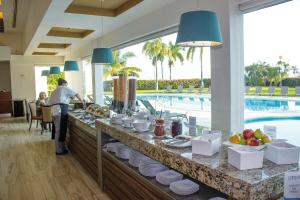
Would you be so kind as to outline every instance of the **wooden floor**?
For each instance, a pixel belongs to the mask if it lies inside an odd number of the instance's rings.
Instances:
[[[28,124],[22,119],[0,118],[0,200],[44,200],[42,199],[58,200],[79,199],[83,200],[96,199],[110,199],[100,189],[96,182],[88,175],[76,160],[70,154],[65,156],[55,156],[54,143],[50,138],[50,133],[46,133],[41,137],[39,129],[33,129],[30,133],[28,130]]]

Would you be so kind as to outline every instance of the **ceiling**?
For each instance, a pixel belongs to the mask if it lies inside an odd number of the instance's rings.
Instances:
[[[25,52],[25,55],[32,55],[33,52],[53,52],[58,53],[55,55],[67,55],[72,50],[79,48],[84,45],[91,44],[91,41],[99,37],[102,33],[101,26],[101,17],[99,16],[79,14],[65,13],[65,10],[72,4],[90,6],[95,6],[100,3],[100,0],[52,0],[50,5],[45,14],[42,21],[39,26]],[[115,17],[103,17],[103,34],[105,34],[121,27],[135,20],[175,1],[176,0],[143,0],[143,1],[119,15]],[[83,38],[62,36],[50,36],[48,33],[53,27],[65,29],[85,29],[91,31],[90,33]],[[66,48],[38,48],[40,43],[56,43],[73,44]],[[105,0],[104,2],[105,8],[115,8],[127,2],[129,0]]]
[[[16,23],[16,27],[14,28],[13,26],[14,14],[15,0],[2,0],[2,4],[1,8],[3,12],[4,18],[4,25],[5,31],[6,33],[19,32],[23,32],[26,21],[30,6],[31,0],[18,0],[17,2]]]

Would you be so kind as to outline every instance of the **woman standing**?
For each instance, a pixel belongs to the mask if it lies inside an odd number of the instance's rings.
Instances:
[[[65,146],[65,142],[67,130],[68,114],[68,109],[69,99],[75,97],[76,97],[83,103],[84,103],[80,96],[74,91],[68,87],[67,86],[67,81],[61,78],[59,79],[58,80],[58,86],[53,92],[51,96],[49,101],[49,105],[52,105],[52,111],[53,119],[55,127],[55,138],[56,154],[59,155],[67,154],[69,152],[68,151]]]

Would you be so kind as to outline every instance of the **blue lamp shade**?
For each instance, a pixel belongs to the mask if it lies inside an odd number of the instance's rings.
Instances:
[[[92,59],[92,63],[95,64],[113,64],[114,62],[112,50],[111,48],[96,48],[93,50]]]
[[[206,47],[217,46],[222,45],[223,41],[220,29],[220,25],[216,13],[211,11],[191,11],[181,15],[181,17],[177,37],[176,44],[187,47],[189,46],[202,47]]]
[[[50,74],[60,74],[60,67],[56,66],[52,66],[54,67],[50,67]]]
[[[64,71],[79,71],[79,67],[77,61],[65,61],[64,67]]]
[[[49,76],[50,75],[50,71],[48,70],[42,70],[41,75],[42,76]]]

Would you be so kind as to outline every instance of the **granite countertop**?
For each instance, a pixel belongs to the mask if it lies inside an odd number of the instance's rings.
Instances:
[[[130,130],[117,125],[112,125],[109,119],[98,119],[96,122],[96,127],[101,130],[101,133],[107,134],[125,144],[143,153],[148,156],[165,164],[191,177],[236,199],[271,199],[281,197],[283,190],[283,177],[285,172],[292,170],[299,170],[299,164],[285,165],[277,165],[269,161],[264,160],[263,168],[259,169],[245,170],[241,171],[230,165],[227,160],[227,147],[223,146],[220,148],[220,152],[211,157],[192,154],[191,148],[178,149],[166,147],[161,141],[160,139],[155,139],[152,132],[140,133],[136,133]],[[223,140],[228,139],[228,134],[223,134]]]
[[[75,124],[82,129],[87,133],[91,134],[92,136],[96,137],[96,129],[95,124],[91,123],[92,124],[87,123],[87,120],[81,119],[80,116],[82,114],[78,113],[75,113],[70,111],[68,114],[69,116],[69,120],[74,121]]]

